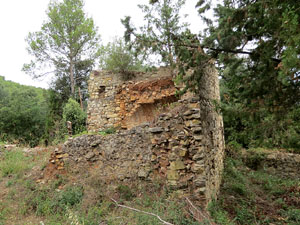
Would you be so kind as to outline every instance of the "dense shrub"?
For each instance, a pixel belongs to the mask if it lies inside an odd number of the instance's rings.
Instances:
[[[66,123],[68,121],[72,122],[72,130],[73,134],[77,134],[83,132],[85,129],[86,131],[86,114],[81,108],[78,102],[77,103],[74,99],[70,98],[66,104],[63,109],[63,121]]]
[[[103,46],[101,54],[100,67],[102,69],[103,69],[117,73],[120,73],[123,79],[125,80],[129,79],[134,75],[133,71],[140,70],[142,69],[142,60],[135,56],[134,54],[129,48],[122,40],[123,39],[118,39],[116,38],[113,42],[109,43],[105,46]]]
[[[299,149],[300,145],[300,106],[296,105],[288,110],[277,110],[275,107],[273,110],[269,109],[262,104],[258,106],[251,105],[252,100],[242,98],[238,99],[235,95],[238,95],[232,91],[228,90],[227,84],[221,81],[221,92],[222,102],[221,109],[222,107],[226,143],[230,145],[233,144],[239,144],[243,147],[264,147],[271,148],[275,147]]]
[[[12,142],[18,142],[24,144],[28,144],[31,146],[37,145],[44,134],[46,117],[47,107],[46,99],[47,91],[42,89],[18,84],[10,81],[5,81],[3,77],[0,77],[0,140]]]

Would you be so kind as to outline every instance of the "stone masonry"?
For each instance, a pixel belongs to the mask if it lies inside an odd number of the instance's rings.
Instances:
[[[177,101],[176,94],[176,89],[172,80],[168,75],[170,74],[164,69],[160,69],[157,73],[140,73],[135,76],[137,78],[125,83],[122,79],[118,79],[118,75],[103,71],[101,72],[95,71],[90,75],[89,86],[89,93],[90,95],[88,107],[88,131],[98,131],[113,127],[131,128],[144,122],[148,122],[161,112],[162,106],[172,102]]]
[[[216,198],[219,192],[223,168],[224,148],[223,125],[222,117],[217,111],[214,103],[219,101],[219,88],[217,72],[212,63],[207,68],[201,82],[203,87],[198,95],[193,97],[178,99],[176,93],[177,89],[170,77],[159,74],[141,74],[134,80],[124,82],[115,75],[107,72],[94,71],[90,77],[89,86],[90,97],[88,107],[88,131],[96,132],[112,127],[120,128],[115,134],[107,135],[86,135],[68,140],[58,152],[60,159],[52,162],[63,166],[65,155],[70,160],[77,163],[92,163],[102,168],[100,176],[104,180],[114,180],[118,181],[139,179],[148,180],[160,179],[172,188],[181,190],[197,199],[209,202],[212,198]]]

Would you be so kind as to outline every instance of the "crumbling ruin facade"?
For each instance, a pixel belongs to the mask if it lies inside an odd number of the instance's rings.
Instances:
[[[136,75],[136,79],[125,83],[118,75],[105,71],[100,72],[95,71],[90,75],[89,86],[89,91],[88,118],[87,122],[89,131],[98,131],[113,127],[117,127],[129,129],[145,122],[150,122],[156,116],[160,114],[167,104],[177,101],[176,90],[172,78],[165,75],[169,75],[168,71],[162,69],[157,72],[149,73],[141,73]]]
[[[224,141],[222,117],[216,109],[214,102],[220,100],[218,75],[213,63],[205,69],[207,70],[201,81],[202,87],[200,93],[196,96],[192,96],[179,99],[176,94],[177,88],[170,77],[156,73],[139,74],[136,79],[125,82],[113,73],[95,71],[91,74],[89,83],[88,124],[88,130],[92,132],[102,131],[108,128],[114,127],[118,128],[116,133],[104,136],[99,134],[81,136],[66,142],[60,154],[68,154],[76,163],[83,162],[89,162],[97,164],[101,168],[103,180],[109,180],[114,179],[119,181],[135,179],[151,180],[160,179],[168,185],[185,193],[190,194],[197,199],[209,201],[217,196],[220,188],[224,154]]]

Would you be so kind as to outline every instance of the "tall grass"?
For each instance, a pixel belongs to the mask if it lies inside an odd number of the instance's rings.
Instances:
[[[4,177],[12,175],[20,176],[27,170],[31,168],[32,168],[32,164],[27,157],[25,157],[23,152],[19,149],[15,149],[13,150],[4,152],[4,156],[0,158],[0,177]]]

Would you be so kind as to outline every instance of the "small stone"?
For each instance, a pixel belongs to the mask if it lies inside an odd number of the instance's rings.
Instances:
[[[193,157],[192,159],[195,160],[200,160],[204,158],[204,153],[202,152],[197,152]]]
[[[55,153],[57,154],[61,154],[62,153],[62,149],[58,148],[55,148]]]
[[[206,188],[204,187],[197,189],[195,191],[196,194],[204,195],[206,191]]]
[[[160,160],[159,163],[161,167],[166,167],[170,165],[169,161],[167,160]]]
[[[167,179],[170,180],[178,180],[180,176],[179,175],[177,171],[175,170],[168,170],[167,173]]]
[[[198,108],[195,108],[191,109],[187,111],[182,115],[186,116],[191,116],[189,115],[200,113],[200,109]]]
[[[176,160],[178,156],[177,156],[175,152],[172,152],[169,156],[169,160],[174,161],[172,160]]]
[[[195,127],[193,128],[192,129],[193,133],[196,134],[203,132],[202,131],[202,127]]]
[[[162,174],[166,174],[167,172],[167,168],[165,167],[161,167],[160,170],[161,175]]]
[[[149,177],[148,176],[149,172],[143,169],[140,169],[138,172],[138,177],[143,178]]]
[[[185,169],[185,165],[184,162],[178,159],[174,162],[171,162],[170,168],[172,169],[170,170],[180,170]]]
[[[179,151],[179,155],[182,157],[186,156],[187,152],[187,149],[182,149]]]
[[[4,145],[4,147],[6,150],[10,150],[16,147],[16,145]]]
[[[203,136],[201,135],[198,135],[194,136],[194,138],[196,141],[200,141],[203,140]]]
[[[90,144],[91,147],[95,147],[99,145],[101,142],[101,140],[99,139],[97,140],[96,140]]]
[[[95,155],[94,152],[90,152],[88,153],[87,153],[85,157],[87,160],[91,160]]]
[[[63,155],[61,154],[57,155],[56,154],[56,158],[59,159],[63,158]]]
[[[62,155],[64,159],[65,158],[69,157],[69,155],[70,154],[66,153]]]
[[[195,172],[200,173],[204,172],[204,165],[199,163],[196,163],[192,165],[192,171]]]
[[[200,119],[201,118],[200,113],[195,113],[197,114],[193,114],[189,116],[189,119]]]
[[[196,187],[205,187],[206,186],[206,182],[203,177],[199,177],[195,179],[193,183],[194,183]]]
[[[156,161],[157,157],[156,155],[152,155],[151,158],[152,163],[154,161]]]
[[[189,140],[181,140],[180,142],[180,146],[181,145],[185,147],[189,145],[190,144]]]
[[[184,113],[183,115],[185,116],[188,116],[194,113],[192,110],[189,110],[185,112]]]
[[[201,124],[199,120],[187,120],[189,121],[185,121],[185,125],[188,127],[197,127]]]
[[[152,127],[154,128],[149,128],[149,132],[154,133],[160,133],[164,131],[165,130],[161,127]]]

